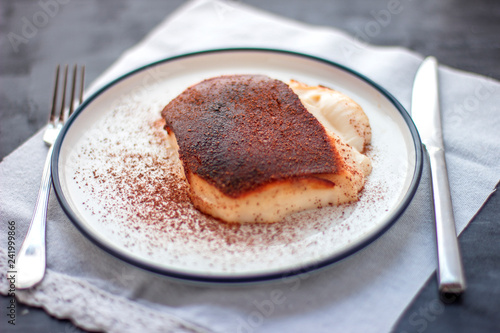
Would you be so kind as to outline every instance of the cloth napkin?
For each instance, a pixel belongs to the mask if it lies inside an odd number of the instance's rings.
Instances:
[[[71,319],[76,325],[86,329],[116,332],[372,332],[389,331],[436,268],[436,250],[432,219],[429,174],[426,166],[418,190],[411,204],[397,223],[371,245],[346,259],[321,271],[263,284],[231,286],[196,285],[169,279],[131,266],[105,253],[82,236],[63,213],[53,194],[49,202],[47,240],[47,270],[45,280],[34,289],[16,292],[17,301],[43,308],[55,317]],[[198,50],[231,47],[265,47],[299,51],[332,60],[349,67],[367,76],[387,89],[409,110],[413,78],[423,57],[401,48],[369,46],[342,32],[330,28],[314,27],[279,17],[236,3],[211,0],[201,0],[187,3],[150,33],[142,42],[125,53],[91,86],[94,91],[107,82],[136,67],[170,56]],[[499,180],[500,166],[496,160],[500,146],[499,127],[500,83],[487,78],[440,66],[439,70],[446,154],[458,232],[463,230],[491,193]],[[15,221],[19,247],[28,226],[35,202],[45,155],[47,151],[40,132],[7,157],[0,165],[1,235],[7,235],[7,221]],[[6,245],[0,247],[0,293],[8,293]],[[6,236],[2,236],[1,244],[6,244]]]

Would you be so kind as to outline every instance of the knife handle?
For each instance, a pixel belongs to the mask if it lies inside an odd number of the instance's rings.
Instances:
[[[430,161],[435,219],[436,225],[436,235],[438,255],[438,283],[441,294],[461,294],[466,288],[464,272],[458,243],[455,225],[448,177],[444,152],[443,149],[435,147],[426,147]]]

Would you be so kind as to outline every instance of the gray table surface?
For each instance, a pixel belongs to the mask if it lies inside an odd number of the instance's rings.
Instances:
[[[45,25],[33,31],[15,48],[9,40],[9,32],[21,36],[26,20],[31,21],[43,10],[42,4],[56,1],[0,0],[0,159],[15,149],[45,124],[50,103],[53,71],[57,63],[85,63],[87,68],[87,82],[91,82],[127,49],[136,43],[184,1],[81,0],[60,1],[58,8],[52,7],[54,15],[50,15]],[[493,0],[468,1],[464,0],[426,1],[398,0],[314,1],[284,0],[275,1],[257,0],[244,0],[243,2],[280,15],[313,24],[335,27],[355,35],[374,19],[373,13],[385,9],[392,2],[397,1],[404,9],[397,15],[392,16],[388,25],[381,28],[378,34],[368,37],[368,43],[379,45],[398,45],[418,52],[423,55],[435,55],[442,64],[500,79],[500,2]],[[439,303],[436,292],[436,278],[432,276],[398,321],[394,332],[500,332],[500,247],[499,236],[500,196],[494,193],[460,238],[469,290],[459,301],[452,304]],[[0,332],[80,332],[70,322],[49,317],[43,310],[17,304],[17,326],[8,325],[3,310],[0,319]],[[1,296],[0,300],[1,308],[6,308],[10,298]]]

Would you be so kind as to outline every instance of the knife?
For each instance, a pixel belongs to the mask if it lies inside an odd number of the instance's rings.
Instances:
[[[418,130],[423,144],[427,153],[431,171],[432,186],[438,258],[438,280],[439,290],[442,296],[459,295],[465,290],[466,286],[464,272],[457,238],[445,158],[445,150],[443,140],[439,102],[437,60],[433,57],[427,57],[423,62],[417,72],[413,87],[411,111],[413,120]]]

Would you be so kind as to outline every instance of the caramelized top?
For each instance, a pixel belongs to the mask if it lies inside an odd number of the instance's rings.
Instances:
[[[228,196],[236,198],[271,182],[306,176],[313,174],[336,173],[339,156],[323,127],[315,117],[307,111],[295,93],[284,82],[261,75],[229,75],[208,79],[188,88],[173,100],[163,109],[162,114],[166,121],[166,130],[174,132],[179,148],[179,156],[187,173],[196,174]]]

